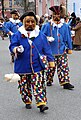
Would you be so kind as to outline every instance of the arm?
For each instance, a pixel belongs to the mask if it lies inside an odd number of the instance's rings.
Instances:
[[[48,63],[49,63],[49,67],[54,67],[55,66],[54,62],[54,58],[52,54],[51,48],[46,36],[44,34],[43,37],[43,41],[42,39],[43,45],[44,53],[47,57]]]
[[[80,27],[81,29],[81,23],[79,23],[73,28],[71,29],[75,31],[77,31]]]

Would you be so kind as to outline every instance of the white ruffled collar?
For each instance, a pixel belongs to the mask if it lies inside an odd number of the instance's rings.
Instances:
[[[37,24],[35,28],[33,31],[26,31],[24,27],[25,26],[21,26],[18,30],[20,31],[20,33],[25,35],[25,37],[28,37],[28,34],[26,33],[30,33],[29,39],[30,38],[35,37],[35,38],[39,35],[40,29],[39,31],[39,26]]]
[[[63,22],[62,24],[61,20],[59,24],[56,24],[52,19],[51,21],[51,25],[53,25],[53,27],[61,28],[63,26]]]
[[[21,21],[19,19],[15,20],[12,18],[8,19],[13,23],[19,23]]]

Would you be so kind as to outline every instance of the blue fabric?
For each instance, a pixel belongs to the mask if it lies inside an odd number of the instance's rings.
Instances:
[[[17,31],[12,37],[12,41],[9,47],[10,51],[13,52],[14,47],[21,45],[24,47],[24,52],[17,56],[16,60],[15,58],[14,67],[14,72],[17,73],[32,73],[34,70],[34,72],[38,72],[42,70],[43,70],[42,66],[41,66],[38,53],[33,43],[32,42],[32,46],[33,48],[31,48],[28,42],[28,40],[25,36],[24,39],[19,31]],[[47,40],[46,36],[40,32],[40,33],[33,41],[37,47],[40,53],[41,54],[45,54],[47,57],[47,59],[50,63],[50,61],[54,61],[54,56],[53,58],[52,53],[50,45]],[[31,53],[30,50],[32,49],[32,55],[29,53]],[[31,62],[32,59],[32,64]]]
[[[22,26],[22,22],[20,22],[17,24],[16,23],[13,23],[11,21],[6,22],[5,27],[6,28],[6,33],[10,32],[11,31],[12,33],[16,33],[18,29],[18,27],[21,27]],[[9,35],[9,37],[11,41],[11,35]],[[19,26],[17,27],[17,26]]]
[[[72,42],[70,29],[67,24],[64,23],[63,26],[62,25],[59,29],[58,27],[58,34],[60,35],[58,38],[57,33],[57,27],[55,27],[51,26],[50,22],[48,22],[48,23],[44,25],[41,29],[41,30],[46,36],[50,36],[54,37],[55,40],[52,42],[50,42],[51,47],[53,55],[54,54],[55,55],[59,54],[63,54],[66,49],[72,49]]]

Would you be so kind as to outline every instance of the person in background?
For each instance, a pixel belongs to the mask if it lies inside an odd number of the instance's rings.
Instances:
[[[40,31],[41,29],[41,28],[44,22],[44,18],[43,14],[40,18],[39,25]]]
[[[70,27],[72,28],[76,26],[76,16],[75,12],[72,12],[70,18],[69,19]]]
[[[39,27],[40,17],[39,15],[38,15],[36,15],[37,20],[37,24]]]
[[[66,23],[63,23],[60,21],[61,17],[60,15],[62,8],[60,10],[60,6],[53,6],[49,8],[52,12],[52,18],[51,22],[48,22],[42,31],[42,28],[41,30],[47,37],[51,47],[52,53],[55,58],[55,68],[52,68],[48,70],[47,75],[47,86],[52,86],[54,74],[55,74],[56,68],[57,66],[57,72],[59,80],[60,85],[63,86],[64,89],[68,89],[71,90],[75,87],[71,84],[70,83],[69,68],[68,64],[68,60],[67,51],[68,53],[68,54],[72,54],[72,43],[71,38],[68,27]]]
[[[74,50],[81,50],[81,22],[80,17],[76,17],[76,26],[71,29],[74,31],[75,31],[75,37],[73,42],[74,48]]]
[[[4,18],[2,17],[0,17],[0,35],[2,39],[3,41],[4,39]]]
[[[10,42],[11,44],[11,38],[14,33],[16,33],[19,27],[22,26],[22,22],[19,20],[20,16],[19,12],[17,11],[19,10],[14,9],[16,10],[13,10],[9,13],[12,15],[12,19],[11,17],[8,22],[5,24],[6,30],[6,34],[10,35],[9,36]],[[11,53],[11,61],[14,62],[14,54]]]
[[[4,17],[4,28],[9,20],[8,16],[6,14]],[[6,30],[5,29],[4,36],[4,37],[8,37],[7,32],[6,34]],[[6,29],[7,29],[7,28],[6,27]]]
[[[54,67],[54,56],[53,58],[51,48],[48,41],[47,42],[47,38],[36,26],[37,19],[35,14],[31,11],[23,14],[20,18],[23,24],[18,30],[12,37],[12,41],[9,47],[10,51],[14,53],[16,56],[16,58],[14,62],[14,72],[20,75],[20,81],[18,81],[19,86],[20,90],[20,92],[22,100],[25,104],[27,109],[31,109],[32,108],[31,103],[32,105],[32,91],[33,89],[33,94],[35,98],[36,102],[37,108],[39,108],[40,112],[45,112],[43,111],[48,110],[48,106],[45,104],[47,104],[46,89],[44,75],[43,73],[44,69],[40,63],[40,60],[38,52],[39,50],[40,54],[43,54],[47,56],[47,58],[49,67],[52,68]]]

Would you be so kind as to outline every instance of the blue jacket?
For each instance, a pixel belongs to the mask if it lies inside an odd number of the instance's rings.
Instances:
[[[17,73],[22,73],[20,74],[25,73],[27,73],[38,72],[42,70],[43,70],[42,66],[41,66],[38,53],[35,47],[35,45],[36,45],[40,53],[41,54],[45,54],[47,57],[48,62],[53,62],[54,60],[54,56],[53,58],[52,53],[49,42],[47,40],[46,36],[40,32],[38,36],[33,40],[34,44],[32,42],[32,44],[30,47],[28,40],[28,38],[26,37],[22,37],[22,35],[18,30],[12,37],[12,41],[9,47],[10,51],[13,52],[14,47],[16,47],[20,45],[22,45],[24,48],[24,52],[17,56],[16,60],[15,58],[14,67],[14,72]]]
[[[22,26],[22,22],[17,23],[17,24],[10,21],[9,21],[5,24],[6,32],[7,33],[11,31],[12,33],[16,33],[18,29],[18,28]],[[11,35],[9,35],[10,41],[11,39]]]
[[[63,25],[62,26],[57,28],[56,26],[51,25],[51,24],[49,21],[48,23],[44,25],[41,29],[42,32],[47,36],[51,36],[55,39],[54,40],[53,42],[50,42],[51,47],[53,55],[63,54],[66,49],[70,49],[71,51],[72,47],[72,41],[71,37],[70,30],[67,24],[63,23]]]

